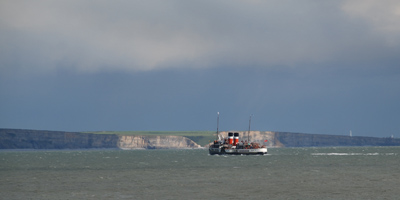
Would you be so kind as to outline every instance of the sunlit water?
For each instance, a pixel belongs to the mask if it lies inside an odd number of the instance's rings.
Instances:
[[[132,151],[116,150],[82,150],[44,151],[0,151],[0,199],[400,199],[400,147],[339,147],[337,148],[271,148],[266,156],[209,156],[207,150],[136,150]]]

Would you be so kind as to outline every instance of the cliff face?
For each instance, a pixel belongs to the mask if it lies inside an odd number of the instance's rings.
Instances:
[[[329,135],[309,134],[275,132],[275,139],[283,144],[287,147],[309,147],[316,146],[314,147],[323,146],[400,146],[400,139],[394,138],[386,138],[368,137],[352,136],[354,137],[346,136]]]
[[[28,130],[12,129],[0,129],[0,149],[73,149],[96,148],[110,148],[133,149],[139,148],[152,149],[183,148],[197,148],[201,147],[188,138],[179,136],[123,136],[111,134],[96,134],[71,132],[49,131]]]
[[[201,147],[191,140],[185,137],[179,136],[132,136],[109,134],[99,134],[71,132],[49,131],[26,130],[12,129],[0,129],[0,149],[74,149],[97,148],[143,149],[162,149],[197,148]],[[277,132],[269,132],[251,131],[249,137],[247,132],[239,131],[230,131],[233,132],[238,132],[240,135],[239,141],[246,141],[257,142],[268,147],[313,147],[336,146],[400,146],[400,139],[394,138],[358,137],[332,135],[312,134]],[[226,138],[228,137],[228,132],[220,132],[221,135]]]
[[[0,149],[68,149],[91,148],[114,148],[117,146],[118,136],[116,135],[100,135],[81,133],[70,132],[48,131],[25,130],[13,129],[0,129]]]
[[[257,142],[261,144],[264,144],[268,147],[315,147],[338,146],[400,146],[400,139],[394,138],[361,137],[357,136],[352,137],[348,136],[333,135],[311,134],[294,133],[280,132],[269,132],[251,131],[248,137],[248,132],[238,131],[229,131],[232,132],[238,132],[240,135],[239,141],[243,141],[248,140],[252,142]],[[228,132],[219,132],[224,138],[228,138]],[[267,143],[263,141],[268,140]]]
[[[257,142],[257,143],[266,145],[268,147],[279,147],[283,146],[278,142],[278,144],[275,140],[275,133],[273,132],[268,131],[264,132],[258,131],[251,131],[249,136],[248,131],[228,131],[231,132],[239,133],[239,141],[244,141]],[[220,136],[221,134],[224,138],[228,138],[228,132],[226,131],[222,131],[224,132],[220,132]],[[267,142],[263,142],[266,140],[267,140]]]
[[[179,136],[120,136],[118,144],[118,147],[122,149],[135,149],[139,148],[150,149],[167,149],[172,147],[175,148],[199,148],[200,146],[191,140],[185,137]]]

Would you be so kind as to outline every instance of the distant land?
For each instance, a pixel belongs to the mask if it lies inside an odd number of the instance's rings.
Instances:
[[[205,147],[212,141],[216,139],[216,132],[208,131],[181,131],[177,132],[169,131],[120,131],[116,132],[112,131],[88,132],[71,132],[39,130],[15,129],[0,129],[0,149],[89,149],[98,148],[131,149],[195,149]],[[317,147],[340,146],[400,146],[400,138],[384,138],[372,137],[333,135],[297,133],[262,131],[251,131],[249,135],[247,131],[230,131],[228,132],[236,132],[240,133],[240,140],[247,140],[262,143],[269,147]],[[227,131],[223,131],[219,134],[226,138],[228,133]]]

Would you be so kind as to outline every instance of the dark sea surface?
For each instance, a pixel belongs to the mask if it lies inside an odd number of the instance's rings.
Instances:
[[[6,150],[0,151],[0,199],[400,199],[400,147],[334,147],[330,148],[270,148],[268,154],[263,156],[214,156],[208,155],[208,150],[77,150],[25,151]]]

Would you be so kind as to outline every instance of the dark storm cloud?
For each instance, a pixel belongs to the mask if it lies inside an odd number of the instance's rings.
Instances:
[[[400,39],[399,20],[399,3],[392,1],[381,3],[374,1],[219,1],[201,1],[197,2],[177,1],[11,1],[2,1],[0,26],[2,33],[1,39],[2,51],[2,73],[13,68],[24,71],[46,71],[64,67],[79,71],[120,70],[145,70],[180,67],[198,68],[213,67],[224,65],[245,66],[249,65],[266,66],[276,65],[285,66],[293,66],[299,63],[321,63],[342,60],[374,59],[374,55],[394,48],[398,49]]]

